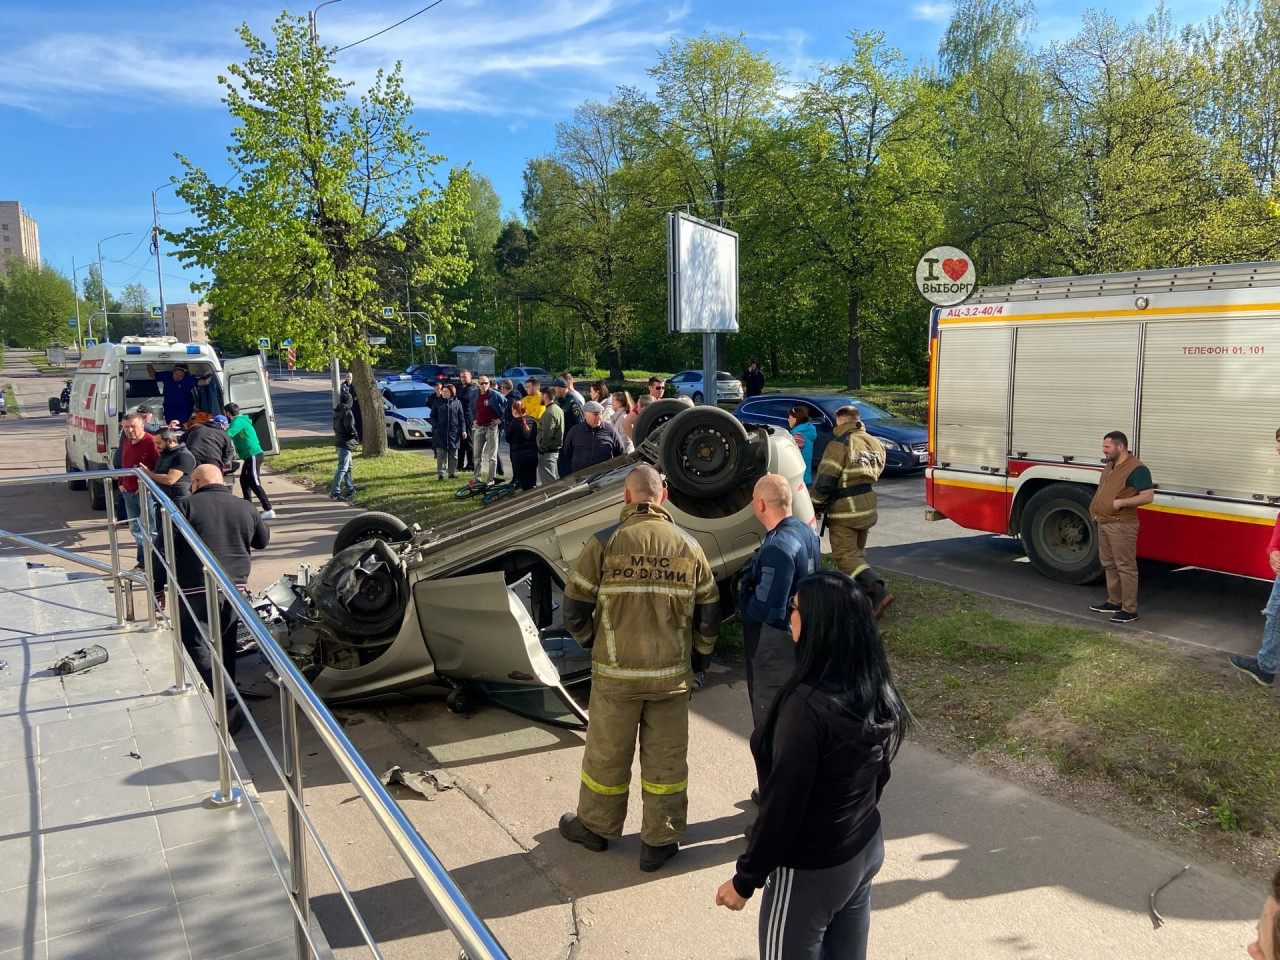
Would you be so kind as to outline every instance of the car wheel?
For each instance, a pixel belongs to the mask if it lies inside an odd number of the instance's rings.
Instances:
[[[694,392],[692,396],[695,405],[701,405],[704,400],[704,396],[703,392],[699,390]]]
[[[72,480],[68,481],[68,488],[73,491],[84,491],[87,486],[87,482],[83,479],[79,480]],[[69,453],[66,457],[66,472],[71,473],[79,472],[72,462]]]
[[[1093,583],[1101,576],[1095,532],[1089,512],[1091,493],[1078,484],[1055,483],[1040,490],[1031,497],[1022,512],[1020,530],[1023,545],[1030,562],[1042,575],[1057,581],[1078,585]]]
[[[393,442],[396,447],[403,448],[407,446],[407,439],[402,429],[399,425],[395,425],[393,432]]]
[[[748,437],[742,424],[729,413],[714,407],[700,407],[685,412],[674,419],[661,436],[661,465],[670,485],[682,493],[704,499],[723,495],[738,486],[748,455]]]
[[[88,486],[91,509],[98,511],[106,511],[106,486],[104,481],[86,481]]]
[[[404,535],[409,531],[408,525],[398,517],[384,512],[371,511],[362,513],[346,523],[334,538],[333,551],[334,556],[353,545],[366,541],[379,540],[390,542],[398,542],[408,538]]]
[[[633,443],[638,448],[651,433],[680,413],[686,411],[688,407],[685,401],[679,398],[668,398],[651,403],[641,411],[636,420],[633,430]]]
[[[396,556],[385,542],[375,541],[356,544],[339,553],[325,565],[309,589],[316,613],[332,632],[347,645],[384,637],[400,629],[408,603],[408,584]]]

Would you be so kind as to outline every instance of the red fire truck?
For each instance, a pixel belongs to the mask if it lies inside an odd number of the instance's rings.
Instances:
[[[1141,508],[1138,556],[1246,576],[1272,578],[1265,551],[1280,503],[1280,459],[1274,435],[1280,424],[1280,263],[1270,262],[1025,281],[980,289],[966,304],[931,312],[928,502],[932,519],[949,519],[966,528],[1020,536],[1029,559],[1042,574],[1064,582],[1089,583],[1101,573],[1088,508],[1100,475],[1102,438],[1113,429],[1127,434],[1131,448],[1149,467],[1157,487],[1153,504]]]

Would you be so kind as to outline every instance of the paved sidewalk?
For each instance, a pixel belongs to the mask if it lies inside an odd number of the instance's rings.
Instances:
[[[23,558],[0,558],[0,586],[36,592],[0,596],[0,732],[0,958],[195,960],[226,957],[292,958],[293,913],[253,814],[259,802],[251,784],[240,806],[214,809],[207,800],[218,787],[216,738],[199,695],[165,696],[162,691],[174,681],[171,633],[109,630],[114,607],[101,581],[69,579],[57,567],[29,567]],[[82,672],[56,677],[50,668],[57,658],[92,643],[107,648],[109,661]],[[267,824],[267,834],[277,858],[285,864],[284,851]]]

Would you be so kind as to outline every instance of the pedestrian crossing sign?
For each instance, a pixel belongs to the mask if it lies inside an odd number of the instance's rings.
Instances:
[[[381,311],[383,319],[393,319],[395,314],[395,307],[383,306]]]
[[[163,319],[163,312],[160,306],[153,303],[150,307],[150,317],[153,319]]]
[[[98,345],[98,340],[95,338],[85,338],[82,342],[84,347],[92,347]]]

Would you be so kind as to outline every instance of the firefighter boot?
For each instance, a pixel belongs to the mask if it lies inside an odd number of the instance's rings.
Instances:
[[[884,580],[880,579],[872,568],[867,567],[855,577],[856,582],[865,590],[871,601],[875,618],[880,619],[887,608],[894,600],[894,595],[888,592]]]

